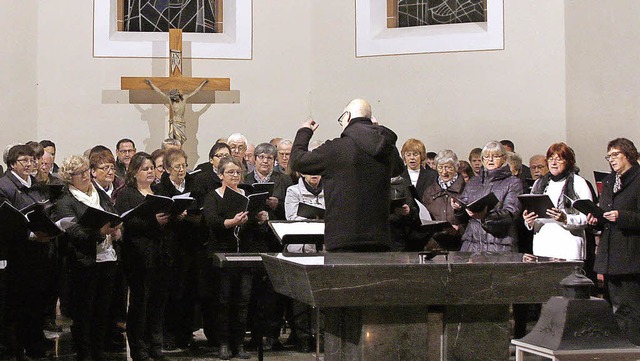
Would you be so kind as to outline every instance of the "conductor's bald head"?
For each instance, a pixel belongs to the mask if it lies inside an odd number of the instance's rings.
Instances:
[[[349,111],[351,114],[351,118],[355,118],[360,117],[368,118],[370,119],[372,115],[371,106],[366,100],[362,99],[355,99],[349,102],[345,108],[345,111]]]

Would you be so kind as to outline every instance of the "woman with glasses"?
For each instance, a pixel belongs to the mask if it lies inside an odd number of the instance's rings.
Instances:
[[[199,253],[198,257],[200,270],[198,284],[199,294],[203,317],[203,330],[208,340],[215,341],[215,328],[214,303],[212,299],[217,291],[215,281],[215,270],[213,264],[213,259],[215,256],[215,246],[214,242],[209,242],[206,236],[206,226],[202,225],[199,226],[203,236],[199,236],[204,245],[205,250]],[[207,195],[222,185],[222,175],[218,174],[218,168],[222,159],[231,156],[231,148],[225,143],[221,142],[217,142],[210,149],[208,158],[210,160],[201,164],[195,169],[200,171],[194,177],[192,195],[196,200],[197,204],[197,209],[202,209]]]
[[[164,229],[171,218],[167,213],[133,215],[124,221],[123,247],[122,254],[124,268],[130,288],[126,333],[130,348],[130,356],[135,361],[163,358],[162,349],[162,321],[167,292],[170,258],[167,247]],[[116,208],[121,214],[136,207],[144,201],[146,195],[155,193],[151,187],[155,180],[154,167],[149,154],[140,151],[132,157],[125,175],[125,187],[118,193],[115,204]]]
[[[164,230],[172,261],[169,283],[169,297],[165,309],[164,332],[164,349],[168,351],[178,348],[187,348],[191,342],[193,319],[197,288],[197,255],[200,251],[201,243],[199,239],[198,226],[202,217],[194,215],[188,215],[186,209],[182,214],[171,218]],[[160,178],[160,182],[151,186],[156,194],[171,197],[183,194],[192,194],[194,178],[187,173],[187,155],[182,149],[170,148],[165,153],[163,158],[165,171]],[[194,203],[189,210],[193,210],[198,206]]]
[[[218,272],[219,286],[217,296],[216,321],[214,325],[220,346],[218,356],[222,360],[229,360],[233,353],[234,357],[246,359],[251,356],[244,350],[243,341],[247,321],[248,309],[252,286],[252,274],[250,270],[245,268],[220,268]],[[206,196],[203,211],[203,217],[209,231],[208,242],[212,245],[215,252],[231,253],[242,252],[248,252],[249,248],[242,236],[241,228],[249,222],[249,214],[245,211],[238,212],[232,211],[233,206],[225,206],[224,196],[226,192],[235,192],[245,195],[244,190],[238,187],[242,178],[242,164],[239,160],[229,157],[223,157],[219,164],[218,173],[222,180],[222,185]],[[266,214],[256,216],[255,222],[265,223]]]
[[[65,237],[69,244],[68,261],[72,293],[73,323],[71,330],[78,360],[104,360],[104,348],[109,309],[117,266],[117,255],[112,243],[122,237],[120,225],[114,226],[108,223],[98,226],[88,226],[77,223],[67,229]],[[104,192],[98,191],[91,181],[89,159],[75,155],[64,160],[59,174],[67,185],[68,190],[56,204],[54,220],[72,216],[78,221],[90,207],[113,213],[116,211],[108,195]]]
[[[534,212],[523,211],[524,222],[528,230],[534,231],[533,250],[533,255],[552,257],[573,260],[584,260],[586,256],[586,250],[585,229],[587,225],[587,216],[572,208],[572,200],[583,199],[593,200],[591,191],[585,179],[576,174],[575,169],[576,161],[574,151],[564,143],[555,143],[549,147],[546,154],[549,173],[539,178],[534,184],[531,191],[532,194],[547,194],[555,206],[547,210],[546,215],[538,215]]]
[[[120,179],[116,178],[115,158],[109,149],[103,149],[105,150],[92,151],[89,156],[90,167],[90,171],[94,186],[97,190],[105,193],[109,198],[114,199],[115,190],[121,187],[123,184]]]
[[[157,149],[151,153],[151,158],[155,168],[155,184],[160,183],[162,177],[165,172],[164,164],[165,150],[163,149]]]
[[[435,160],[438,176],[436,182],[427,187],[422,196],[422,201],[434,220],[439,221],[448,221],[454,228],[448,228],[436,233],[431,236],[431,242],[426,245],[429,247],[444,249],[454,251],[459,250],[461,245],[461,238],[464,231],[464,225],[460,223],[455,216],[451,203],[451,198],[460,198],[465,187],[465,182],[463,176],[458,173],[459,163],[457,156],[453,151],[447,149],[441,151],[436,155]]]
[[[636,345],[640,345],[640,167],[638,163],[638,152],[634,143],[625,138],[618,138],[608,142],[606,158],[613,171],[604,179],[602,193],[599,204],[605,212],[602,218],[596,218],[590,213],[587,217],[587,222],[601,232],[594,268],[597,273],[604,275],[615,318],[620,328],[629,340]]]
[[[5,224],[0,232],[0,240],[3,244],[4,257],[7,261],[6,269],[7,301],[6,309],[11,311],[6,314],[9,327],[5,334],[13,336],[10,352],[13,352],[17,360],[25,360],[25,355],[32,358],[43,358],[48,348],[48,341],[44,336],[43,329],[48,297],[50,268],[48,264],[51,236],[38,232],[31,232],[25,227],[8,228]],[[45,201],[48,197],[36,184],[36,180],[32,175],[36,167],[35,153],[32,147],[25,145],[15,145],[8,150],[6,161],[9,170],[0,178],[0,203],[7,202],[17,209],[22,209],[35,203]]]
[[[492,140],[483,147],[481,154],[483,166],[478,176],[470,179],[459,199],[463,204],[468,204],[481,198],[493,192],[498,200],[497,205],[491,209],[485,206],[483,210],[475,212],[463,207],[461,203],[452,198],[451,204],[459,223],[468,223],[462,238],[463,243],[460,250],[473,252],[488,251],[512,251],[517,252],[517,235],[514,220],[521,211],[518,195],[522,194],[522,183],[518,177],[512,175],[509,166],[506,162],[506,152],[500,143]]]

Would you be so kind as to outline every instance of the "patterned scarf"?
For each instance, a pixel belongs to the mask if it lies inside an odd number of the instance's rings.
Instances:
[[[621,179],[620,174],[616,173],[615,178],[615,180],[613,188],[613,192],[614,194],[620,191],[621,187]]]
[[[443,190],[447,190],[457,179],[459,175],[459,174],[456,173],[453,178],[446,182],[444,182],[439,176],[437,179],[439,185]]]

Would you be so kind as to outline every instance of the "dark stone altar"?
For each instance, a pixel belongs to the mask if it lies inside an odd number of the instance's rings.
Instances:
[[[263,255],[264,265],[277,292],[323,310],[325,317],[325,360],[509,360],[509,305],[513,303],[543,303],[551,297],[563,294],[559,282],[573,272],[573,268],[582,262],[563,262],[541,257],[526,257],[517,253],[483,253],[454,252],[425,261],[415,253],[329,253],[315,257],[290,257]]]

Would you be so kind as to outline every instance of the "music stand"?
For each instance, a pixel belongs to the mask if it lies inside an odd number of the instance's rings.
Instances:
[[[283,256],[308,256],[310,253],[295,253],[287,252],[287,246],[291,244],[315,244],[317,250],[321,249],[324,243],[324,221],[320,220],[288,221],[284,220],[272,220],[267,223],[283,246]]]

